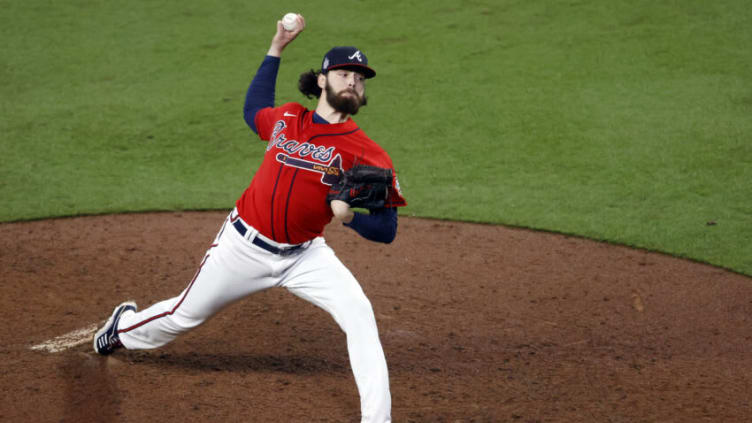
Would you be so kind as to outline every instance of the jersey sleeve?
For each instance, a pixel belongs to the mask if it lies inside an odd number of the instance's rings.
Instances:
[[[270,138],[271,132],[275,121],[274,118],[276,108],[268,107],[267,108],[263,108],[256,113],[254,121],[256,126],[259,137],[263,140],[268,141]]]
[[[297,103],[287,103],[275,108],[269,107],[259,110],[256,114],[255,119],[255,123],[260,139],[266,141],[270,140],[276,123],[282,120],[287,120],[286,117],[293,117],[300,118],[304,115],[305,109],[303,106]]]
[[[396,171],[392,171],[394,172],[394,176],[387,200],[384,207],[402,207],[408,204],[403,196],[399,182],[397,176]]]
[[[386,207],[402,207],[408,204],[403,196],[396,172],[394,172],[394,176],[391,189],[389,191],[389,195],[386,202]]]

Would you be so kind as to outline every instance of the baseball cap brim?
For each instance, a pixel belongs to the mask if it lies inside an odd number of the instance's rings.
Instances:
[[[361,73],[368,79],[375,77],[376,73],[373,69],[366,65],[357,64],[349,63],[337,65],[330,66],[327,70],[327,72],[333,69],[346,69]]]

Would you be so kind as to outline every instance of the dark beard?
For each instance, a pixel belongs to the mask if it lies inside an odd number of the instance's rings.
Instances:
[[[365,95],[363,97],[359,97],[355,91],[350,89],[343,90],[340,94],[336,94],[328,83],[328,80],[325,87],[326,91],[326,98],[328,103],[338,112],[347,115],[356,115],[360,107],[367,105],[367,99]],[[344,96],[345,91],[350,91],[354,96]]]

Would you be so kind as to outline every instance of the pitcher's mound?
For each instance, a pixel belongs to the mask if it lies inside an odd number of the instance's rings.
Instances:
[[[374,307],[390,371],[394,422],[747,421],[752,412],[752,279],[716,268],[660,255],[565,236],[486,225],[455,223],[402,217],[396,242],[386,246],[365,241],[348,228],[330,224],[325,235],[330,245],[359,280]],[[359,420],[359,399],[349,365],[344,336],[328,314],[279,288],[265,291],[232,305],[203,326],[162,349],[145,352],[121,351],[105,358],[92,354],[90,342],[56,353],[33,351],[29,347],[104,320],[118,303],[131,298],[143,307],[178,294],[187,285],[225,217],[226,212],[189,212],[87,217],[0,225],[0,321],[1,421],[126,421],[350,422]]]

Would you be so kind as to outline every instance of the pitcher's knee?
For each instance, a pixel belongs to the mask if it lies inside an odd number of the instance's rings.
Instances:
[[[361,296],[358,300],[353,302],[353,306],[356,310],[359,315],[370,316],[374,314],[372,305],[369,299],[365,296]]]
[[[206,317],[187,315],[178,311],[168,317],[169,324],[176,332],[181,333],[189,331],[201,325],[206,321]]]
[[[357,296],[348,300],[347,305],[351,317],[356,318],[367,318],[372,319],[374,315],[373,307],[369,299],[364,295],[360,295],[362,296]]]
[[[376,323],[374,312],[371,302],[367,298],[363,297],[352,301],[348,302],[346,309],[347,311],[342,315],[343,319],[340,323],[344,331],[349,334],[353,331],[365,331],[372,328],[375,329]]]

